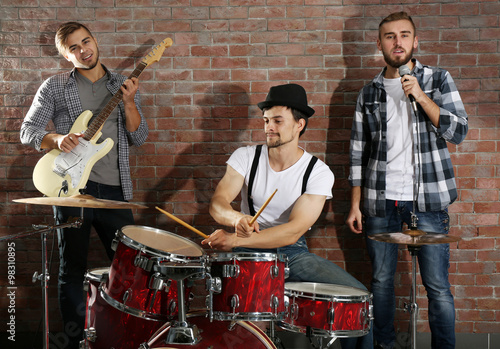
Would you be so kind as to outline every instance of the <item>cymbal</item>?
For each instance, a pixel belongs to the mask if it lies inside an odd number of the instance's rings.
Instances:
[[[40,197],[19,199],[13,200],[14,202],[23,203],[42,205],[59,206],[68,207],[91,208],[118,209],[147,208],[147,206],[126,202],[102,199],[98,199],[90,195],[80,195],[82,194],[65,197]]]
[[[422,245],[439,244],[456,242],[462,239],[459,237],[451,236],[446,234],[430,233],[423,232],[422,230],[416,229],[410,229],[403,232],[383,233],[375,234],[367,237],[373,240],[384,242],[400,244],[421,246]]]

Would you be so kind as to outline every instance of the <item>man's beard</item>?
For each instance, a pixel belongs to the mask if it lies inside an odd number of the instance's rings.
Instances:
[[[293,137],[292,137],[288,140],[282,140],[280,136],[279,138],[273,141],[273,142],[268,139],[267,140],[267,144],[268,148],[277,148],[281,146],[289,143],[293,141]]]
[[[385,62],[390,66],[394,68],[398,68],[410,61],[413,56],[413,46],[411,50],[411,51],[403,57],[396,59],[392,59],[390,56],[390,52],[389,54],[383,51],[383,54]]]

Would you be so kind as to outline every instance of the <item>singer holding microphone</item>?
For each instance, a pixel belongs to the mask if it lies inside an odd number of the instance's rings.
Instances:
[[[404,222],[409,226],[414,201],[418,228],[428,233],[448,233],[449,225],[448,206],[458,197],[453,169],[446,143],[458,144],[464,140],[468,129],[467,114],[452,77],[446,70],[424,65],[413,57],[413,52],[418,46],[415,24],[406,12],[397,12],[390,15],[380,22],[377,46],[383,55],[386,66],[375,78],[359,92],[351,133],[349,182],[352,188],[351,197],[351,207],[346,222],[354,233],[364,233],[368,236],[379,233],[402,232]],[[432,348],[446,349],[455,347],[455,308],[448,278],[449,258],[449,244],[423,245],[417,255],[421,275],[428,297],[428,316],[431,332]],[[374,337],[378,348],[397,348],[394,324],[395,305],[394,279],[398,256],[398,245],[366,238],[366,242],[369,255],[372,262],[372,287],[374,311]]]

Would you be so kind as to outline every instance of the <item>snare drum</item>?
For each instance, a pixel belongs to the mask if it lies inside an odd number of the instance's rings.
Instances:
[[[182,344],[167,344],[166,340],[168,333],[171,328],[170,323],[167,323],[155,333],[151,337],[146,343],[141,344],[140,349],[173,349],[178,348],[201,349],[209,348],[214,349],[242,348],[263,349],[276,349],[276,347],[267,335],[255,325],[249,322],[242,321],[234,322],[227,321],[211,322],[206,316],[205,311],[201,312],[196,312],[187,314],[187,321],[191,324],[197,327],[200,334],[200,341],[192,345]]]
[[[87,292],[87,301],[85,321],[85,331],[84,340],[80,343],[80,348],[104,349],[115,348],[136,348],[147,339],[165,323],[161,321],[150,320],[138,317],[122,312],[108,304],[102,297],[103,292],[101,287],[108,281],[109,267],[89,270],[85,275],[84,288]]]
[[[287,311],[285,320],[278,322],[279,326],[290,331],[304,333],[310,328],[313,335],[325,337],[357,337],[369,334],[373,312],[371,302],[372,296],[369,292],[353,287],[331,284],[294,282],[285,284],[285,296],[287,300]]]
[[[129,225],[122,228],[118,232],[113,244],[115,253],[109,273],[109,280],[107,285],[103,285],[103,296],[107,302],[119,310],[135,316],[156,320],[169,320],[175,318],[178,313],[177,282],[156,269],[158,265],[165,262],[181,265],[189,263],[200,266],[205,266],[205,253],[201,247],[189,240],[171,233],[150,227]],[[185,286],[185,299],[189,299],[190,288]]]
[[[285,254],[262,253],[220,253],[210,256],[210,274],[214,280],[211,284],[219,285],[210,290],[210,295],[213,299],[212,305],[213,315],[216,320],[236,320],[263,321],[283,319],[285,315],[284,292],[285,279],[288,275],[287,258]]]

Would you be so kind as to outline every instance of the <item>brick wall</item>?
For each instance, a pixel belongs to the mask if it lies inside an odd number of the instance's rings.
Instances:
[[[349,190],[347,180],[350,127],[357,91],[384,66],[375,44],[378,22],[389,12],[407,10],[416,22],[420,43],[416,55],[422,62],[448,69],[454,77],[469,114],[470,130],[466,140],[458,146],[450,145],[459,188],[459,200],[451,206],[451,234],[462,237],[462,241],[451,245],[450,278],[456,300],[457,333],[500,333],[500,272],[499,229],[500,148],[499,93],[500,89],[499,6],[498,1],[415,1],[409,6],[396,1],[284,0],[74,1],[3,0],[0,4],[1,17],[0,24],[0,235],[8,235],[31,231],[31,224],[53,224],[50,207],[12,203],[14,199],[40,196],[32,184],[33,167],[42,155],[18,142],[20,124],[40,83],[47,77],[71,67],[67,62],[58,56],[53,44],[53,34],[59,24],[68,20],[84,21],[98,38],[103,64],[128,76],[143,56],[168,36],[175,41],[159,62],[147,68],[141,78],[142,105],[150,127],[150,136],[146,145],[132,150],[131,160],[135,202],[147,205],[149,209],[136,211],[137,224],[158,228],[200,241],[197,236],[163,216],[154,207],[158,205],[208,234],[218,227],[208,214],[208,203],[217,182],[224,172],[226,158],[239,146],[263,141],[262,123],[256,103],[263,100],[270,86],[290,81],[303,85],[316,112],[301,143],[304,147],[325,161],[335,173],[334,199],[328,202],[315,228],[307,236],[310,247],[314,252],[339,264],[368,285],[370,280],[370,266],[362,239],[348,232],[344,222],[349,205]],[[16,331],[35,332],[40,321],[42,304],[40,285],[31,283],[32,272],[41,270],[41,244],[39,234],[15,240]],[[397,279],[398,329],[406,332],[409,318],[402,308],[410,293],[411,261],[405,248],[401,247]],[[6,332],[9,302],[7,286],[8,242],[0,242],[0,332]],[[50,307],[51,329],[60,330],[56,285],[58,263],[57,244],[50,234],[48,246],[51,257]],[[109,265],[97,239],[94,235],[89,268]],[[418,331],[428,331],[425,292],[420,285],[418,300],[421,309]],[[205,290],[200,286],[194,289],[200,296]]]

